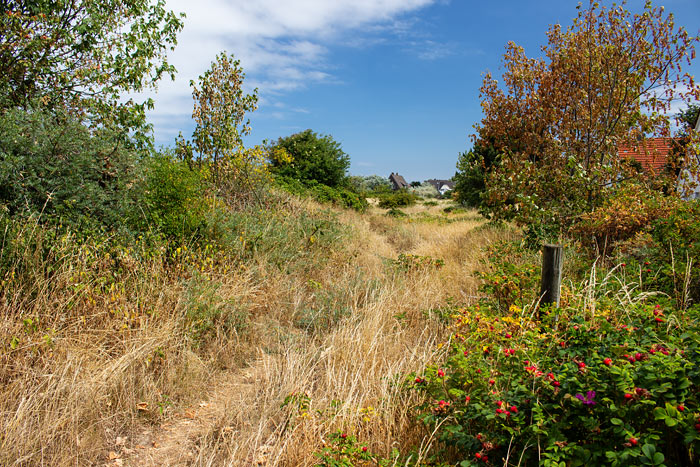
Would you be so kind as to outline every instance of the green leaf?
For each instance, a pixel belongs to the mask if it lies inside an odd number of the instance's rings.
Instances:
[[[642,446],[642,451],[648,459],[653,459],[653,457],[656,452],[655,446],[647,443]]]
[[[617,418],[613,418],[609,421],[614,425],[618,425],[619,426],[623,425],[623,421]]]
[[[665,458],[663,454],[659,452],[656,452],[653,456],[653,461],[654,465],[660,465],[664,462]]]

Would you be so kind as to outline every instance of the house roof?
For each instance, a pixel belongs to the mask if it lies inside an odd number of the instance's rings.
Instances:
[[[639,162],[644,170],[649,170],[657,173],[663,171],[665,166],[672,151],[673,138],[649,138],[637,143],[623,143],[618,146],[618,154],[620,158],[631,158]]]
[[[406,181],[402,175],[396,174],[392,172],[390,176],[389,175],[389,180],[394,184],[396,188],[400,188],[409,187],[409,185]]]

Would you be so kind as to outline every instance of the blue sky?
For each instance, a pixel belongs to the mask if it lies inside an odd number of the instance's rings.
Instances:
[[[188,137],[193,130],[190,81],[203,73],[222,49],[238,57],[246,73],[246,88],[259,88],[260,108],[249,116],[253,130],[245,143],[252,145],[307,129],[332,136],[351,158],[351,175],[387,175],[397,171],[409,181],[452,177],[459,153],[471,147],[472,125],[480,120],[479,88],[485,71],[499,72],[505,44],[511,40],[524,47],[529,56],[537,56],[550,24],[570,25],[576,13],[577,0],[496,0],[491,2],[468,0],[241,0],[168,0],[169,9],[186,13],[185,26],[171,60],[179,71],[175,82],[162,82],[155,97],[156,107],[150,114],[157,144],[171,146],[179,131]],[[664,5],[691,34],[700,34],[700,0],[667,0],[654,5]],[[700,80],[700,64],[697,59],[689,70]],[[628,9],[642,8],[644,0],[631,0]]]

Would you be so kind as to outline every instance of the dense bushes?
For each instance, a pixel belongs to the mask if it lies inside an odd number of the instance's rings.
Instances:
[[[378,196],[379,201],[378,205],[379,207],[389,209],[402,207],[406,207],[414,205],[418,198],[418,196],[405,190],[398,190],[393,192],[383,193]]]
[[[281,188],[288,192],[302,197],[309,196],[318,201],[324,203],[331,203],[337,206],[356,210],[362,212],[368,207],[368,203],[364,197],[344,187],[333,187],[312,181],[302,182],[293,178],[283,177],[277,177],[276,182]]]
[[[582,287],[564,290],[561,310],[545,309],[536,312],[537,270],[518,256],[518,247],[504,245],[494,250],[488,271],[482,275],[484,297],[477,305],[453,307],[444,313],[452,321],[452,335],[444,359],[422,373],[410,375],[407,385],[427,397],[418,415],[443,444],[437,457],[463,466],[519,463],[523,465],[695,465],[698,461],[697,449],[700,444],[700,397],[700,306],[679,310],[674,301],[637,290],[635,274],[628,275],[624,266],[611,271],[599,268],[590,277],[605,277],[597,283],[593,278]],[[664,225],[683,225],[677,218]],[[669,238],[682,232],[675,230]]]
[[[137,179],[136,156],[124,134],[105,128],[90,131],[74,116],[60,109],[51,111],[39,107],[28,110],[14,109],[5,111],[0,118],[0,204],[5,206],[10,215],[27,215],[41,213],[42,218],[61,224],[84,229],[110,229],[118,227],[127,213],[135,207],[135,193],[130,188]]]

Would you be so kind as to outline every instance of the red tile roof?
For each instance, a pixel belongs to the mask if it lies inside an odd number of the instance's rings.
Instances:
[[[656,173],[663,171],[665,166],[672,151],[673,138],[650,138],[637,143],[627,144],[629,143],[621,143],[618,147],[618,155],[622,158],[632,158],[641,164],[643,169],[652,171]]]

